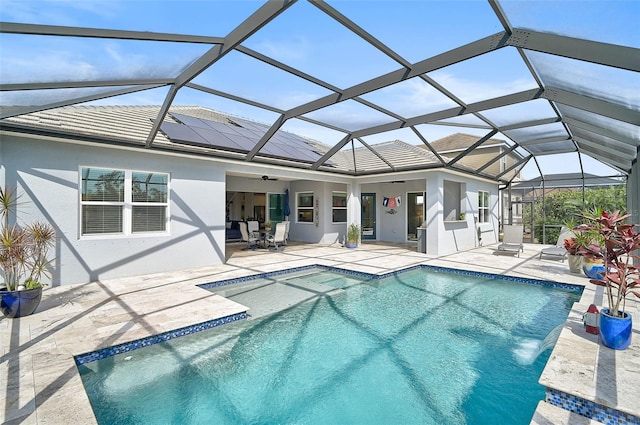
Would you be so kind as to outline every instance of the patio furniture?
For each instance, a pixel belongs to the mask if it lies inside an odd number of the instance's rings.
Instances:
[[[259,235],[259,222],[257,221],[251,220],[253,221],[247,221],[248,231],[250,235],[251,236],[258,237]]]
[[[540,251],[539,259],[541,259],[543,255],[556,258],[564,261],[567,255],[567,251],[564,246],[564,241],[572,237],[575,235],[572,230],[564,226],[563,226],[555,246],[548,247],[544,248]]]
[[[290,221],[286,220],[288,221],[283,222],[285,223],[285,232],[284,241],[284,245],[286,245],[288,244],[289,234],[290,225]]]
[[[503,241],[498,247],[498,251],[506,253],[516,253],[519,258],[520,251],[523,251],[523,232],[524,228],[523,225],[504,225],[503,230]]]
[[[275,232],[271,235],[267,235],[266,241],[267,243],[267,248],[274,247],[277,251],[281,247],[285,245],[286,226],[285,222],[281,222],[276,224]]]
[[[239,225],[242,236],[242,242],[246,242],[247,246],[243,249],[252,249],[257,248],[259,241],[259,237],[250,234],[248,230],[248,226],[246,222],[240,222]]]

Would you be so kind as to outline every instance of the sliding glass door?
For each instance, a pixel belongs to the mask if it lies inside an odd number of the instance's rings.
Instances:
[[[424,220],[425,212],[425,207],[424,203],[425,197],[425,192],[409,192],[407,195],[407,241],[414,241],[418,239],[417,228],[421,226]]]
[[[362,239],[367,240],[367,239],[372,240],[376,239],[376,193],[363,193],[361,196],[361,219]]]

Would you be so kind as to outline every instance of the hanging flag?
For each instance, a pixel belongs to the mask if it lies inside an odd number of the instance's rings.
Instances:
[[[392,197],[391,199],[390,197],[388,204],[389,208],[395,208],[396,206],[396,199]]]

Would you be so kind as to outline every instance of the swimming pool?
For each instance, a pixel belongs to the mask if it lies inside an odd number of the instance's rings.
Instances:
[[[251,307],[252,318],[78,366],[99,424],[248,424],[413,424],[529,423],[538,401],[544,398],[544,388],[536,383],[549,355],[549,350],[537,356],[537,347],[556,326],[564,322],[572,304],[579,299],[579,291],[469,275],[444,273],[418,268],[377,280],[333,270],[310,269],[210,289]]]

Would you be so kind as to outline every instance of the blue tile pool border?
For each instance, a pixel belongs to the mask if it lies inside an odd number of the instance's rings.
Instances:
[[[640,417],[635,416],[573,395],[551,388],[546,388],[546,401],[550,404],[591,419],[607,425],[640,425]]]
[[[310,265],[297,267],[281,270],[256,274],[240,277],[221,280],[197,285],[204,289],[210,289],[249,281],[258,279],[275,277],[286,274],[316,269],[335,272],[366,279],[377,280],[404,273],[413,270],[420,269],[438,273],[445,273],[475,277],[502,280],[513,282],[543,286],[582,292],[585,286],[544,280],[503,275],[449,268],[445,267],[421,264],[382,274],[374,274],[335,267],[323,265]]]
[[[132,341],[101,349],[95,351],[74,356],[74,359],[77,366],[114,356],[115,355],[132,351],[148,346],[167,341],[180,337],[188,335],[247,318],[247,312],[243,312],[231,315],[188,326]]]
[[[259,279],[276,277],[282,275],[316,269],[326,271],[330,271],[369,280],[379,280],[411,271],[420,269],[438,273],[444,273],[482,278],[503,280],[513,282],[551,287],[581,292],[584,288],[583,286],[529,278],[525,278],[464,270],[420,264],[382,274],[374,274],[323,265],[309,265],[216,281],[197,285],[198,287],[209,290],[220,287]],[[74,356],[76,365],[81,365],[138,349],[222,325],[249,317],[246,312],[240,313],[216,319],[151,336],[86,353]]]

